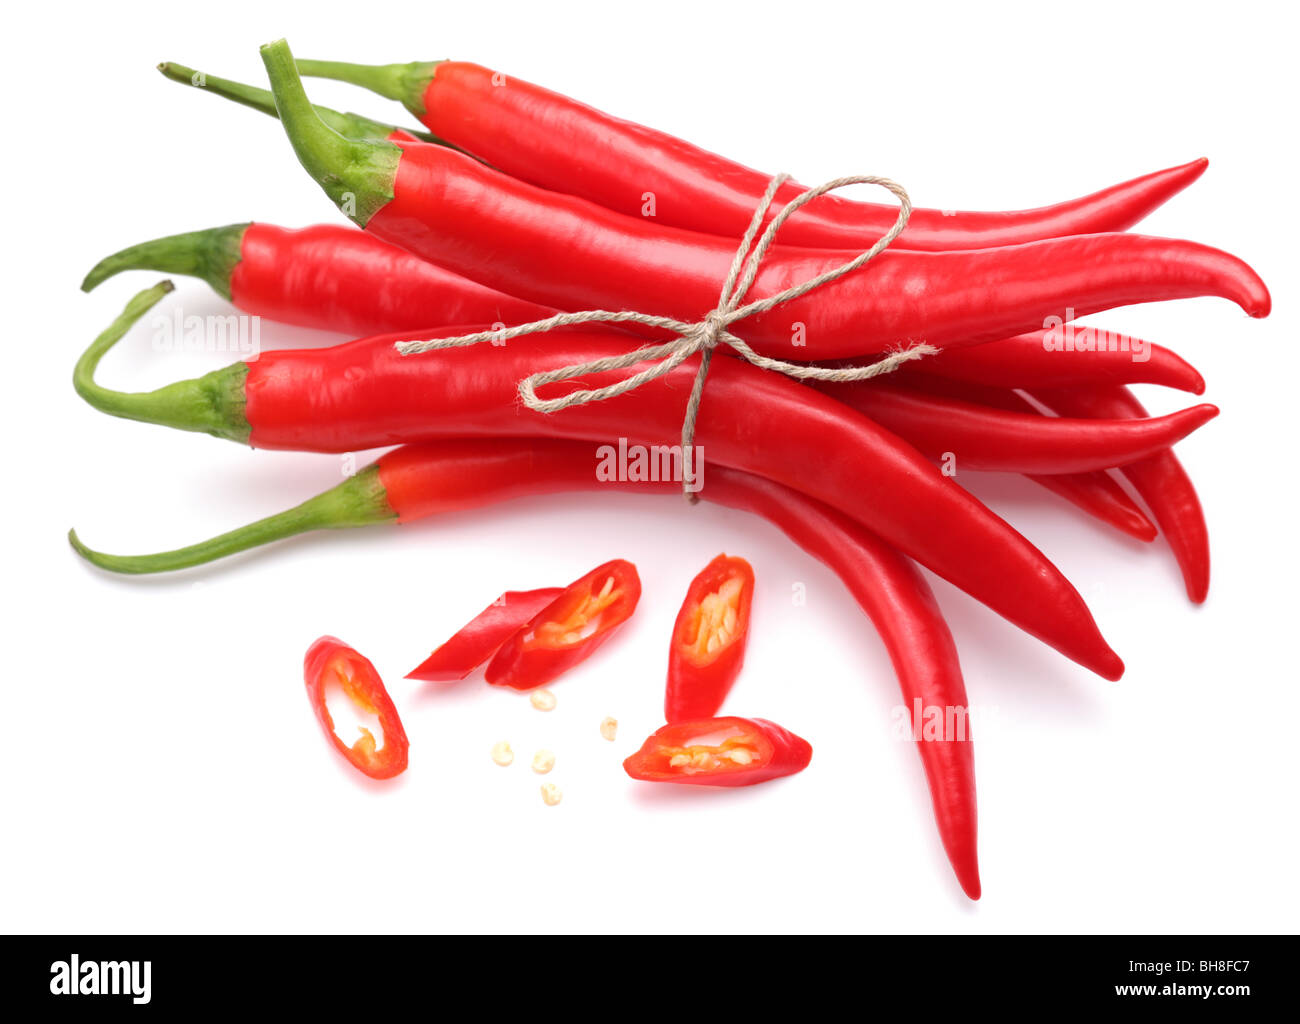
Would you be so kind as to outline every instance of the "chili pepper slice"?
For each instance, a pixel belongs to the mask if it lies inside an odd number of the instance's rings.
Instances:
[[[70,535],[75,550],[94,564],[110,571],[136,573],[169,571],[199,565],[251,547],[313,530],[416,521],[424,517],[520,497],[522,479],[535,495],[561,491],[613,490],[681,494],[675,481],[598,481],[591,472],[592,444],[583,442],[510,439],[454,439],[398,448],[383,455],[376,463],[295,509],[190,547],[155,555],[117,556],[91,551]],[[723,467],[712,467],[702,498],[763,517],[836,573],[874,623],[888,651],[907,707],[941,708],[956,714],[967,711],[967,698],[955,644],[927,581],[913,562],[846,515],[779,483]],[[964,890],[974,899],[979,897],[973,743],[968,732],[963,736],[916,737],[943,843]]]
[[[545,685],[594,654],[633,613],[641,595],[641,583],[634,564],[618,558],[601,565],[571,584],[502,643],[486,669],[485,678],[489,684],[523,690],[530,690]]]
[[[506,591],[477,616],[436,649],[425,661],[407,674],[406,678],[428,681],[443,681],[463,679],[476,668],[488,660],[512,634],[550,604],[563,592],[561,588],[543,588],[527,591]]]
[[[797,773],[807,767],[812,758],[812,746],[805,740],[771,721],[730,716],[677,722],[663,726],[650,736],[639,750],[624,761],[624,769],[631,778],[643,781],[726,787],[748,786]]]
[[[315,116],[286,43],[279,41],[262,49],[284,127],[304,167],[355,221],[385,240],[493,287],[557,308],[638,310],[694,323],[714,308],[735,256],[735,242],[623,215],[518,181],[445,147],[343,139]],[[1257,274],[1234,256],[1195,243],[1123,234],[1091,234],[971,251],[927,253],[888,249],[867,265],[791,302],[734,324],[731,330],[765,355],[787,358],[793,336],[806,340],[799,358],[815,361],[880,352],[920,337],[934,347],[988,341],[1039,327],[1068,307],[1080,316],[1118,305],[1211,294],[1233,299],[1253,316],[1267,315],[1271,299]],[[759,300],[845,263],[855,252],[777,245],[770,248],[746,299]]]
[[[372,663],[355,650],[334,637],[324,635],[310,646],[304,660],[304,676],[308,697],[318,720],[335,747],[354,767],[371,778],[388,780],[407,768],[409,743],[396,709]],[[361,711],[376,716],[383,734],[378,746],[372,732],[364,726],[358,726],[361,736],[350,747],[339,737],[326,703],[326,692],[331,683],[337,683],[346,697]]]
[[[475,64],[451,60],[380,66],[301,60],[297,62],[301,74],[352,82],[402,103],[430,129],[513,176],[553,191],[578,195],[630,216],[642,216],[646,191],[656,196],[655,215],[662,223],[740,238],[771,177],[659,131],[613,117],[549,90]],[[1003,212],[916,210],[897,244],[904,248],[939,250],[983,248],[1063,235],[1125,230],[1197,179],[1208,164],[1202,159],[1116,185],[1088,196],[1037,209]],[[893,224],[897,210],[877,204],[856,202],[836,196],[817,200],[807,206],[808,217],[790,225],[789,243],[817,247],[860,247],[864,238],[879,237]],[[792,183],[778,192],[778,202],[786,202],[802,189]]]
[[[670,648],[665,705],[665,720],[670,723],[687,720],[710,718],[716,714],[742,668],[748,637],[750,614],[755,581],[752,566],[742,558],[719,554],[693,579],[674,624]]]
[[[397,354],[391,343],[411,335],[381,336],[329,349],[263,352],[259,358],[137,396],[115,392],[94,383],[94,369],[103,355],[164,292],[153,288],[134,299],[126,312],[93,342],[74,370],[74,386],[90,404],[110,414],[214,434],[269,449],[345,451],[451,436],[552,436],[601,441],[616,459],[610,439],[626,438],[654,445],[680,438],[680,403],[689,395],[699,356],[692,357],[660,379],[618,397],[546,414],[519,408],[518,381],[540,370],[603,358],[625,351],[625,339],[607,332],[575,330],[493,346],[451,349],[409,358]],[[714,462],[776,479],[846,512],[911,557],[1074,660],[1110,679],[1122,675],[1122,662],[1103,640],[1081,595],[1038,549],[909,445],[844,404],[783,377],[724,356],[713,359],[709,382],[710,398],[699,410],[697,444]],[[513,467],[503,485],[530,494],[526,480]],[[608,372],[584,379],[595,388],[618,379]],[[456,501],[462,489],[454,485],[446,501]]]

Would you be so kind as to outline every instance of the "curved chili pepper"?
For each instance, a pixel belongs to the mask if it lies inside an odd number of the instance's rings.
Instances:
[[[1006,388],[1063,387],[1090,385],[1149,383],[1180,389],[1198,395],[1205,392],[1204,380],[1196,369],[1169,349],[1125,335],[1108,334],[1104,348],[1060,348],[1050,328],[971,346],[952,347],[911,363],[899,370],[904,379],[917,375],[935,376]]]
[[[641,595],[640,579],[633,563],[620,559],[604,563],[571,584],[503,642],[487,666],[484,677],[489,684],[527,691],[545,685],[594,654],[633,613]]]
[[[212,75],[172,62],[162,62],[156,68],[168,79],[230,100],[274,117],[278,117],[273,96],[269,91]],[[341,113],[330,108],[317,105],[313,108],[319,117],[334,130],[349,138],[378,139],[393,141],[432,143],[438,141],[433,135],[379,122],[355,113]]]
[[[1208,529],[1200,501],[1191,479],[1171,449],[1123,466],[1121,470],[1150,509],[1167,540],[1182,574],[1189,599],[1198,604],[1204,602],[1208,594],[1210,571],[1210,555]],[[1053,410],[1064,415],[1115,418],[1125,416],[1140,418],[1149,415],[1142,404],[1126,387],[1101,389],[1035,390],[1032,394]]]
[[[494,346],[447,349],[404,358],[385,335],[327,349],[262,353],[257,359],[137,396],[109,391],[92,380],[101,355],[164,293],[157,288],[142,295],[83,355],[74,373],[74,386],[91,405],[115,415],[201,431],[267,448],[344,451],[457,435],[548,436],[607,441],[623,438],[657,446],[680,436],[681,408],[691,390],[698,355],[648,385],[610,399],[544,415],[516,403],[518,380],[538,371],[625,352],[623,337],[578,329]],[[736,359],[714,357],[706,400],[697,420],[697,447],[712,462],[754,472],[798,488],[862,521],[899,549],[1062,653],[1110,679],[1122,675],[1122,662],[1104,641],[1079,593],[1039,550],[906,443],[834,399]],[[608,372],[585,378],[590,387],[613,379]]]
[[[736,238],[742,236],[771,177],[658,131],[611,116],[556,93],[471,63],[448,61],[377,66],[303,60],[297,62],[300,73],[358,84],[402,103],[434,132],[515,177],[553,191],[580,196],[623,214],[643,217],[648,194],[654,198],[654,215],[661,223]],[[916,210],[896,245],[907,249],[940,250],[985,248],[1065,235],[1126,230],[1198,178],[1208,164],[1201,159],[1053,206],[1009,212]],[[787,244],[832,248],[862,248],[863,240],[880,236],[895,222],[895,208],[826,196],[808,204],[808,217],[790,222]],[[787,202],[804,189],[791,183],[778,192],[778,202]]]
[[[81,288],[88,292],[120,271],[144,269],[199,277],[245,312],[291,324],[357,335],[396,331],[413,331],[442,323],[499,322],[510,326],[553,315],[552,309],[512,297],[441,268],[350,226],[323,224],[295,230],[256,222],[173,235],[132,246],[101,260],[86,277]]]
[[[1220,410],[1206,403],[1162,417],[1139,421],[1128,419],[1101,420],[1045,417],[1035,412],[1014,412],[935,395],[882,379],[822,385],[819,389],[837,398],[906,439],[931,458],[939,459],[952,452],[960,468],[1040,474],[1079,473],[1121,466],[1167,448],[1217,416]]]
[[[1027,479],[1069,501],[1088,514],[1144,542],[1153,541],[1158,533],[1156,526],[1117,481],[1110,471],[1100,470],[1084,473],[1060,474],[1026,474]],[[908,386],[942,398],[977,404],[1024,415],[1042,416],[1040,409],[1014,390],[963,380],[912,374],[901,377]]]
[[[318,720],[337,750],[357,769],[371,778],[386,779],[398,775],[407,768],[409,743],[396,709],[372,663],[353,649],[334,637],[323,636],[312,644],[304,658],[304,676],[308,697]],[[326,688],[335,681],[350,701],[361,711],[377,716],[382,735],[379,746],[369,728],[358,726],[362,736],[350,746],[339,737],[326,703]]]
[[[386,453],[372,466],[294,509],[190,547],[157,555],[117,556],[91,551],[71,534],[72,546],[92,563],[114,572],[143,573],[170,571],[203,564],[252,547],[313,530],[416,521],[426,517],[523,496],[575,490],[679,493],[675,481],[599,481],[591,471],[593,455],[591,443],[506,439],[450,440],[408,446]],[[843,581],[876,626],[884,642],[900,684],[905,705],[964,712],[968,702],[954,642],[925,578],[912,562],[849,517],[784,485],[725,467],[711,467],[702,498],[766,518],[812,556],[827,564]],[[979,897],[973,745],[969,736],[917,737],[944,846],[967,895]]]
[[[562,588],[543,588],[527,591],[507,591],[439,647],[423,662],[405,677],[427,681],[443,681],[463,679],[476,668],[486,662],[519,627],[545,608],[562,593]]]
[[[674,624],[670,646],[665,703],[665,720],[670,723],[712,717],[717,713],[743,666],[754,586],[754,571],[745,559],[720,554],[693,579]]]
[[[345,139],[320,121],[311,109],[287,45],[282,41],[262,48],[283,124],[303,166],[356,222],[386,240],[490,286],[560,309],[638,310],[694,323],[715,307],[736,253],[733,241],[614,213],[587,201],[538,189],[441,147]],[[1119,305],[1211,294],[1233,299],[1254,317],[1268,314],[1268,289],[1249,266],[1224,252],[1190,242],[1121,234],[1093,234],[983,250],[931,253],[887,250],[867,265],[788,303],[733,325],[732,330],[765,355],[818,361],[874,353],[921,339],[935,347],[992,340],[1039,327],[1069,307],[1080,316]],[[769,250],[747,298],[758,300],[844,264],[856,253],[775,245]]]
[[[748,786],[797,773],[807,767],[812,757],[812,747],[807,741],[771,721],[730,716],[677,722],[663,726],[650,736],[638,751],[623,762],[624,769],[631,778],[642,781],[723,787]]]

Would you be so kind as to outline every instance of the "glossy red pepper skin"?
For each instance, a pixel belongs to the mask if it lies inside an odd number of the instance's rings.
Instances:
[[[721,706],[743,667],[755,581],[753,569],[746,560],[721,554],[714,559],[692,581],[674,624],[670,646],[665,702],[665,719],[668,723],[713,717]],[[697,642],[702,602],[729,583],[739,588],[734,600],[730,603],[735,622],[726,632],[725,640],[716,651],[701,651]]]
[[[149,270],[200,277],[244,312],[290,324],[360,336],[381,332],[422,330],[439,324],[475,322],[513,325],[553,315],[554,310],[500,292],[443,269],[350,226],[331,224],[289,229],[262,222],[226,226],[161,238],[131,246],[102,260],[87,276],[81,287],[88,292],[110,277],[127,270]]]
[[[1207,599],[1210,578],[1210,550],[1208,530],[1200,500],[1190,477],[1172,450],[1166,450],[1125,466],[1121,470],[1150,509],[1171,548],[1183,577],[1189,599],[1198,605]],[[1124,416],[1140,418],[1148,415],[1142,404],[1126,387],[1097,389],[1043,390],[1034,392],[1047,406],[1064,415],[1114,418]]]
[[[784,378],[726,357],[716,357],[697,423],[697,440],[708,461],[758,473],[797,488],[859,519],[901,550],[1058,650],[1110,679],[1122,673],[1122,662],[1105,644],[1079,594],[1037,549],[908,445],[843,404]],[[694,358],[659,380],[621,396],[547,415],[525,409],[515,399],[518,380],[532,373],[623,352],[624,340],[584,330],[537,338],[402,357],[385,337],[322,350],[267,352],[247,368],[244,411],[255,447],[325,451],[348,451],[447,436],[544,436],[654,444],[677,444],[683,406],[696,368]],[[608,373],[584,377],[585,386],[598,387],[616,378]]]
[[[748,168],[662,132],[608,115],[560,94],[469,62],[439,61],[416,112],[429,130],[512,175],[553,191],[577,195],[624,214],[642,217],[649,192],[654,197],[654,217],[662,223],[739,239],[772,176]],[[1066,235],[1125,230],[1200,177],[1208,163],[1203,159],[1131,180],[1082,198],[1041,208],[1007,212],[917,210],[897,243],[901,248],[935,250],[986,248]],[[865,247],[864,240],[879,237],[895,222],[895,208],[828,195],[814,202],[788,227],[787,244],[817,247]],[[803,189],[790,183],[778,193],[778,201],[787,202]]]
[[[519,690],[531,690],[549,683],[591,656],[631,617],[640,599],[641,583],[634,565],[624,560],[614,560],[603,564],[570,585],[502,643],[485,670],[485,679],[491,685],[504,686]],[[589,622],[587,608],[595,601],[595,616]],[[601,599],[608,593],[610,603],[602,605]],[[572,625],[571,632],[562,627]]]
[[[884,379],[824,385],[822,389],[898,435],[905,437],[931,459],[954,456],[958,470],[1008,471],[1032,474],[1082,473],[1125,465],[1167,448],[1218,415],[1218,408],[1206,403],[1162,417],[1145,420],[1044,417],[1036,412],[1016,412],[929,393]]]
[[[441,645],[423,662],[408,674],[406,678],[428,681],[462,680],[476,668],[485,663],[518,628],[547,606],[562,593],[561,588],[542,588],[528,591],[507,591]]]
[[[995,249],[934,253],[887,250],[866,266],[793,301],[732,326],[733,331],[765,355],[814,361],[871,354],[923,340],[936,347],[993,340],[1040,327],[1069,307],[1079,316],[1120,305],[1203,295],[1229,297],[1253,316],[1265,316],[1271,304],[1266,286],[1248,266],[1229,254],[1190,242],[1123,234],[1097,234],[1042,241]],[[696,322],[715,307],[735,254],[735,242],[620,215],[578,198],[551,193],[513,179],[442,146],[402,146],[390,199],[364,225],[385,240],[482,283],[538,303],[568,310],[628,309]],[[767,297],[849,261],[857,252],[799,248],[777,244],[769,250],[748,299]]]
[[[362,773],[374,779],[388,779],[400,774],[407,767],[409,743],[396,709],[372,663],[352,648],[333,637],[323,636],[312,644],[304,658],[304,677],[309,700],[321,726],[340,754]],[[376,715],[383,732],[383,744],[376,749],[373,735],[363,728],[363,736],[350,747],[338,736],[325,699],[327,675],[335,672],[347,696],[359,706]]]
[[[812,760],[812,747],[807,741],[778,725],[763,719],[730,716],[677,722],[663,726],[650,736],[638,751],[624,761],[624,769],[631,778],[642,781],[717,787],[737,787],[753,785],[802,771]],[[671,751],[680,748],[701,745],[699,741],[722,737],[742,743],[749,761],[740,763],[725,757],[713,759],[715,763],[709,767],[670,766]]]
[[[1099,470],[1087,473],[1059,474],[1026,474],[1027,479],[1071,502],[1090,515],[1144,542],[1151,542],[1157,535],[1157,528],[1109,471]],[[1015,390],[963,380],[917,374],[902,374],[900,383],[938,397],[976,404],[1015,413],[1042,416],[1041,410]]]
[[[470,281],[348,226],[318,225],[294,230],[256,222],[246,231],[241,248],[242,257],[230,277],[231,300],[241,309],[276,321],[361,336],[372,333],[417,330],[442,323],[521,323],[551,315],[553,311]]]
[[[1006,388],[1094,386],[1147,383],[1175,388],[1198,395],[1205,392],[1204,380],[1196,369],[1171,350],[1124,335],[1108,335],[1107,347],[1092,351],[1082,348],[1062,349],[1050,330],[1040,330],[978,345],[953,347],[905,366],[901,377],[934,376]]]

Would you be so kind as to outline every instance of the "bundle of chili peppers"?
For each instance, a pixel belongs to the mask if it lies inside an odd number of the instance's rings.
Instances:
[[[700,363],[708,363],[693,436],[710,469],[699,497],[763,515],[839,575],[884,639],[907,705],[964,711],[968,701],[954,641],[918,566],[926,567],[1070,658],[1111,680],[1124,671],[1076,589],[1040,551],[956,482],[954,469],[1021,473],[1100,520],[1146,542],[1164,533],[1195,603],[1207,597],[1209,540],[1197,494],[1171,447],[1218,413],[1210,404],[1150,418],[1129,387],[1146,383],[1202,394],[1201,375],[1174,352],[1138,339],[1075,327],[1072,318],[1128,304],[1200,296],[1227,297],[1255,318],[1269,313],[1269,290],[1244,261],[1205,245],[1126,232],[1202,174],[1202,159],[1051,206],[1001,214],[913,209],[893,243],[857,269],[728,327],[760,358],[851,366],[920,342],[934,352],[878,379],[810,386],[716,350],[692,355],[630,391],[609,364],[661,336],[638,323],[568,325],[494,346],[445,347],[407,357],[396,343],[460,338],[584,310],[633,311],[696,324],[713,310],[742,236],[752,237],[805,191],[789,182],[776,188],[772,210],[758,219],[770,178],[676,139],[478,65],[449,61],[376,67],[294,60],[283,40],[263,48],[270,92],[164,63],[165,76],[279,117],[302,166],[357,227],[324,225],[292,230],[257,221],[156,239],[108,256],[85,277],[86,291],[125,269],[197,275],[246,313],[363,336],[330,349],[278,351],[144,394],[109,391],[93,379],[99,359],[169,290],[167,283],[141,293],[80,358],[73,381],[84,400],[111,414],[275,449],[331,453],[402,444],[356,476],[292,509],[185,549],[143,556],[107,555],[70,539],[86,560],[117,573],[151,573],[187,568],[305,531],[398,522],[559,490],[678,491],[674,480],[601,479],[593,470],[594,448],[620,439],[665,448],[676,438]],[[754,576],[744,560],[720,558],[697,577],[673,631],[665,725],[626,765],[635,778],[737,784],[802,769],[812,752],[804,740],[760,718],[714,718],[741,668]],[[581,626],[608,608],[636,606],[625,571],[603,567],[568,588],[506,594],[410,675],[426,679],[459,678],[489,658],[488,679],[524,689],[561,671],[607,635]],[[773,296],[843,264],[895,224],[897,209],[820,194],[790,216],[751,273],[749,297]],[[966,735],[916,736],[942,841],[964,891],[979,898],[973,747]],[[335,677],[354,701],[396,724],[400,762],[378,758],[370,734],[343,752],[369,774],[390,775],[406,766],[405,734],[370,662],[329,637],[308,654],[308,692]],[[341,78],[403,103],[428,131],[412,131],[310,104],[299,74]],[[519,405],[520,381],[590,363],[580,382],[601,398],[549,412]]]

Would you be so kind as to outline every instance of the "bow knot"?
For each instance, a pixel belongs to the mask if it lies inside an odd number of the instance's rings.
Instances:
[[[889,246],[905,228],[912,208],[905,189],[889,179],[873,176],[852,176],[835,179],[802,193],[779,210],[755,245],[755,237],[780,187],[789,177],[780,173],[770,181],[736,253],[716,307],[694,323],[630,311],[615,312],[599,310],[558,314],[546,319],[501,330],[480,332],[454,337],[395,343],[400,354],[408,355],[493,341],[498,345],[509,339],[583,323],[633,323],[674,332],[678,337],[663,344],[646,346],[619,355],[532,374],[519,382],[519,394],[525,407],[548,414],[573,406],[615,397],[668,374],[698,352],[701,357],[683,419],[682,438],[683,467],[690,466],[696,419],[713,353],[719,345],[726,345],[750,364],[797,379],[836,382],[862,380],[892,372],[905,362],[933,354],[939,350],[926,344],[912,345],[865,366],[830,368],[789,362],[760,355],[729,329],[733,323],[790,301],[860,268]],[[876,184],[889,190],[899,199],[900,207],[896,222],[873,246],[850,261],[764,299],[741,305],[781,224],[806,203],[826,193],[851,184]],[[647,368],[601,388],[575,390],[556,398],[544,399],[535,393],[538,386],[618,369],[627,369],[642,363],[653,363]],[[684,468],[683,491],[690,502],[698,500],[690,488],[692,479]]]

